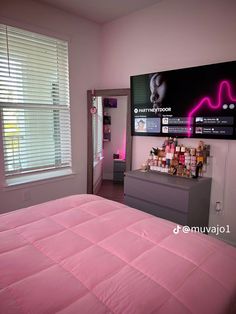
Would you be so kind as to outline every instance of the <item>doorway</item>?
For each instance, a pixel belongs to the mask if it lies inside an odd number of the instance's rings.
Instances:
[[[111,150],[112,148],[117,165],[125,163],[125,167],[126,171],[131,170],[132,150],[132,142],[130,120],[131,111],[130,110],[130,89],[108,89],[106,90],[88,90],[87,93],[88,117],[88,150],[87,179],[87,193],[92,194],[96,193],[99,189],[99,173],[103,172],[103,162],[104,154],[96,156],[96,148],[93,141],[94,125],[94,121],[95,115],[99,114],[100,110],[98,110],[98,103],[102,104],[104,109],[102,113],[106,113],[103,118],[103,151],[111,155]],[[112,139],[112,134],[109,135],[109,123],[111,123],[111,116],[117,116],[118,111],[111,111],[116,109],[114,103],[108,110],[109,105],[104,108],[104,104],[105,99],[114,99],[118,100],[117,105],[126,106],[125,110],[126,114],[126,129],[123,148],[115,150],[109,142],[109,139]],[[109,169],[110,173],[105,174],[109,180],[105,182],[105,187],[104,191],[107,190],[106,186],[113,184],[113,178],[111,178],[111,169],[112,161],[111,159],[107,165],[106,163],[106,170]],[[121,190],[118,186],[116,191]],[[121,115],[123,108],[120,108]],[[99,118],[97,115],[96,117],[97,121]],[[97,107],[95,111],[93,107]]]

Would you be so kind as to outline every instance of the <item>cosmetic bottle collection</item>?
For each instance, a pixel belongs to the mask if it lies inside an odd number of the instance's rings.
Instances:
[[[151,170],[178,176],[190,178],[195,178],[203,176],[203,173],[206,171],[207,159],[210,155],[210,145],[206,145],[203,141],[199,141],[198,145],[196,148],[179,145],[176,138],[175,139],[171,138],[166,138],[161,148],[152,148],[148,160],[141,167],[141,171],[146,171]]]

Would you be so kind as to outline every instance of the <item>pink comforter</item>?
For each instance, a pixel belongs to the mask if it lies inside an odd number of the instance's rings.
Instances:
[[[120,204],[91,195],[79,195],[65,198],[2,215],[0,219],[0,313],[58,313],[63,314],[67,313],[84,314],[116,313],[127,314],[137,313],[182,314],[188,313],[207,314],[228,313],[236,300],[236,249],[205,235],[187,234],[173,235],[174,224]]]

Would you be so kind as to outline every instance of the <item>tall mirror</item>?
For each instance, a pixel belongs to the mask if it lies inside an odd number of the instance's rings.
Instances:
[[[119,202],[123,202],[123,184],[124,172],[131,170],[132,150],[132,143],[130,123],[130,89],[113,89],[111,90],[90,90],[87,92],[88,112],[88,158],[87,181],[87,192],[105,197]]]

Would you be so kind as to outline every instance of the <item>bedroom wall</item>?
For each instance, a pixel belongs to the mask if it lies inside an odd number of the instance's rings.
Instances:
[[[41,3],[25,0],[0,0],[0,22],[53,36],[69,40],[69,59],[70,81],[70,93],[72,136],[73,175],[59,178],[42,181],[36,183],[0,189],[0,212],[4,212],[72,194],[86,192],[87,166],[87,144],[84,140],[87,136],[87,103],[86,90],[93,89],[98,85],[98,67],[100,63],[100,27],[96,24]]]
[[[236,43],[235,39],[236,21],[235,17],[236,7],[236,0],[164,0],[155,5],[102,26],[102,49],[103,53],[102,76],[102,82],[101,87],[110,88],[120,88],[129,86],[129,77],[132,75],[178,68],[228,61],[236,59]],[[210,225],[215,226],[229,224],[231,233],[219,235],[229,242],[236,244],[236,198],[235,187],[236,165],[235,159],[236,153],[236,141],[206,140],[211,146],[212,156],[212,175],[213,179],[210,214]],[[151,147],[157,146],[163,142],[163,138],[147,137],[133,137],[133,169],[139,168],[140,164],[145,160]],[[222,201],[224,210],[223,215],[216,215],[214,209],[216,201]],[[182,140],[183,143],[188,142],[193,145],[196,140]]]

